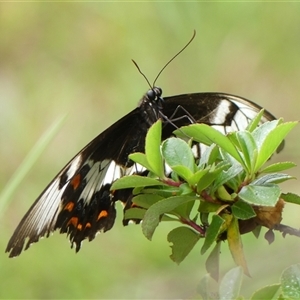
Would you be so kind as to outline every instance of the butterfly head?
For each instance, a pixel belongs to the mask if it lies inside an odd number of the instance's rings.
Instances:
[[[159,106],[157,107],[160,109],[162,109],[162,104],[164,101],[162,97],[162,89],[159,87],[154,87],[149,90],[148,90],[146,94],[146,99],[147,97],[148,102],[153,104],[154,103]]]
[[[162,93],[162,89],[159,87],[154,87],[150,89],[146,94],[149,100],[154,101],[156,99],[162,98],[161,97]]]

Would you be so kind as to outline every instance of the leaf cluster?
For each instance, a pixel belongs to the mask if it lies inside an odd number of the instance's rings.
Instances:
[[[285,202],[300,204],[300,196],[292,194],[283,194],[279,186],[281,183],[294,177],[281,172],[296,165],[291,162],[283,162],[272,164],[267,164],[272,155],[283,145],[284,139],[297,122],[284,122],[280,119],[265,123],[259,126],[263,110],[250,123],[245,130],[231,133],[225,135],[210,126],[203,124],[193,124],[179,129],[174,132],[175,136],[161,142],[162,123],[158,120],[149,130],[146,138],[145,153],[134,153],[130,155],[130,159],[146,168],[149,172],[147,177],[136,175],[121,178],[113,184],[112,189],[133,188],[132,208],[125,211],[125,219],[142,219],[142,230],[145,236],[150,240],[161,221],[175,221],[182,224],[178,227],[174,228],[168,235],[167,239],[172,245],[171,259],[178,263],[184,259],[198,242],[202,240],[201,254],[211,251],[206,262],[207,271],[213,278],[218,279],[219,269],[219,257],[221,241],[227,240],[230,251],[236,264],[242,267],[244,273],[249,275],[247,264],[244,256],[241,235],[252,231],[258,238],[261,226],[267,227],[268,231],[265,236],[271,243],[274,238],[273,230],[280,228],[283,233],[298,235],[297,229],[294,233],[288,226],[281,228],[282,210]]]

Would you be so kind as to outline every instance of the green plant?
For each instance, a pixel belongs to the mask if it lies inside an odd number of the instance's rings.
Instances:
[[[270,158],[280,147],[285,137],[298,122],[284,122],[280,119],[259,125],[263,110],[259,115],[251,122],[245,130],[224,135],[215,129],[204,124],[194,124],[178,129],[173,133],[178,137],[171,137],[161,143],[161,120],[154,124],[148,132],[146,140],[145,153],[135,153],[130,155],[130,159],[146,168],[149,172],[148,177],[136,175],[121,178],[113,184],[112,189],[132,188],[135,196],[132,200],[132,208],[125,211],[125,218],[142,220],[142,231],[150,241],[157,226],[164,221],[175,221],[185,225],[174,228],[168,235],[167,239],[172,245],[171,259],[179,264],[199,241],[203,242],[201,250],[201,255],[212,248],[211,252],[206,261],[206,269],[212,278],[219,280],[219,257],[221,241],[227,240],[230,251],[236,264],[241,267],[244,273],[249,275],[241,238],[241,234],[252,232],[258,237],[262,225],[269,229],[265,237],[270,243],[274,240],[273,230],[278,230],[285,234],[300,236],[300,232],[288,226],[281,224],[284,202],[290,202],[300,204],[300,196],[290,193],[284,194],[278,184],[295,177],[280,172],[295,166],[293,162],[283,162],[272,164],[267,164]],[[199,159],[195,159],[193,152],[198,149],[198,142],[208,147]],[[164,170],[167,163],[169,171]]]
[[[210,276],[208,274],[201,279],[197,290],[198,294],[195,299],[205,299],[218,299],[222,300],[235,299],[245,299],[240,295],[243,276],[243,271],[241,267],[235,267],[227,272],[217,286],[212,285]],[[279,300],[288,299],[300,299],[300,264],[295,264],[285,269],[282,273],[279,280],[277,283],[260,288],[251,295],[250,300],[262,300],[281,299]]]

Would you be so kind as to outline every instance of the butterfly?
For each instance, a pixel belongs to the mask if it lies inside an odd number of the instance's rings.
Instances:
[[[162,90],[158,87],[152,87],[142,98],[137,107],[96,137],[67,163],[67,164],[49,184],[40,195],[24,216],[14,232],[8,243],[6,250],[11,258],[19,255],[25,249],[42,237],[48,237],[53,231],[57,230],[68,235],[72,248],[75,244],[76,253],[80,249],[83,239],[93,240],[98,232],[106,232],[113,227],[116,216],[115,202],[121,201],[125,207],[130,207],[132,196],[132,189],[127,189],[115,191],[110,190],[112,183],[117,179],[127,175],[138,174],[147,175],[147,171],[129,159],[129,154],[136,152],[144,152],[146,134],[151,125],[159,119],[163,120],[162,140],[170,137],[175,129],[195,122],[207,124],[225,133],[245,129],[249,123],[257,114],[261,110],[260,106],[251,101],[238,96],[222,93],[198,93],[178,95],[162,98]],[[271,113],[265,111],[260,123],[276,119]],[[122,223],[127,226],[127,220]],[[200,149],[204,145],[199,145]]]

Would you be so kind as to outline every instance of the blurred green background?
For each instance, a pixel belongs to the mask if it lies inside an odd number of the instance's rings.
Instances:
[[[131,3],[0,3],[0,10],[0,151],[1,158],[0,185],[2,189],[35,143],[58,117],[68,113],[68,118],[47,149],[18,188],[7,206],[1,211],[0,264],[0,298],[132,298],[187,298],[195,294],[197,284],[205,273],[204,263],[206,256],[200,257],[200,243],[179,267],[169,259],[170,249],[166,239],[167,232],[177,224],[165,224],[159,227],[151,243],[143,237],[139,226],[122,227],[121,222],[121,209],[114,229],[99,236],[91,243],[85,241],[78,255],[69,249],[69,243],[65,236],[56,233],[49,239],[44,239],[16,259],[9,259],[4,252],[7,242],[17,224],[37,196],[69,159],[94,137],[133,108],[149,87],[130,60],[135,60],[151,82],[162,67],[190,38],[195,28],[197,32],[196,39],[161,75],[156,84],[163,88],[165,96],[191,92],[217,91],[235,94],[251,99],[285,120],[299,120],[300,68],[300,3],[179,3]],[[258,241],[251,234],[243,237],[244,248],[252,278],[244,278],[243,294],[248,296],[257,288],[277,281],[283,268],[299,261],[300,239],[288,236],[284,238],[278,233],[273,244],[269,246],[262,236]],[[273,160],[292,160],[299,164],[299,127],[287,137],[285,150]],[[285,207],[283,224],[300,227],[299,209],[291,204]],[[221,258],[222,273],[235,266],[224,242]],[[300,193],[297,181],[282,185],[285,191]],[[299,167],[289,172],[296,177],[299,172]]]

